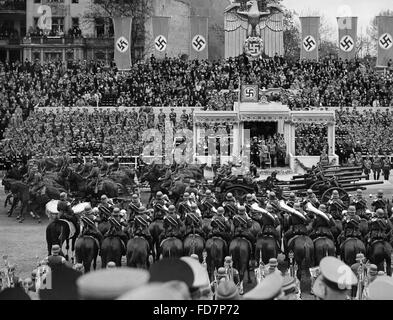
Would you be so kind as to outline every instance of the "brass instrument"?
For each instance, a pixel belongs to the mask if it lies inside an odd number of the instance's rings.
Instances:
[[[306,205],[306,210],[311,212],[323,218],[327,221],[330,221],[329,217],[323,212],[320,210],[316,208],[309,202]]]
[[[275,218],[271,213],[264,209],[260,207],[259,207],[257,203],[253,203],[255,204],[251,205],[252,210],[256,212],[261,213],[261,214],[269,216],[271,219],[275,219]]]
[[[265,266],[262,259],[262,250],[260,250],[260,255],[259,264],[258,268],[257,268],[254,270],[256,279],[258,284],[265,278]]]
[[[283,200],[280,200],[279,203],[281,209],[289,213],[297,216],[304,220],[306,220],[306,219],[305,215],[301,212],[293,208],[292,208],[286,204],[285,203]]]

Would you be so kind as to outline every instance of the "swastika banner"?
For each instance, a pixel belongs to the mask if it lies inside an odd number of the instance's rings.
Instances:
[[[208,17],[192,16],[190,18],[191,33],[190,40],[190,59],[208,59]]]
[[[153,32],[153,38],[154,56],[159,59],[163,59],[167,53],[168,51],[168,43],[169,23],[170,17],[157,16],[153,16],[152,18]]]
[[[386,67],[390,59],[393,59],[393,16],[377,16],[378,32],[378,37],[377,42],[378,40],[377,66],[382,66]]]
[[[259,90],[258,85],[242,85],[241,87],[241,91],[240,98],[241,102],[258,102],[259,94]]]
[[[119,70],[131,70],[131,37],[132,21],[132,17],[113,17],[114,33],[114,57],[116,65]]]
[[[356,54],[357,30],[358,17],[337,17],[338,26],[338,30],[339,36],[338,41],[339,53],[339,57],[344,60],[347,59],[351,59],[355,58]]]
[[[301,54],[300,58],[308,60],[314,60],[318,61],[319,57],[319,42],[320,34],[319,36],[320,17],[300,17],[302,34],[301,41]]]

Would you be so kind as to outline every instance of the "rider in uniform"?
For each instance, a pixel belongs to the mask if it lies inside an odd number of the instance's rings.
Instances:
[[[352,205],[348,207],[347,214],[343,219],[343,232],[338,238],[338,243],[341,244],[347,239],[350,238],[356,238],[362,241],[363,241],[361,233],[359,230],[359,226],[360,220],[359,216],[356,215],[356,210],[355,206]]]
[[[354,205],[356,210],[356,214],[361,218],[363,218],[367,220],[369,220],[369,214],[366,213],[367,207],[367,200],[363,197],[361,188],[356,191],[356,197],[352,199],[351,200],[351,205]]]
[[[163,220],[163,225],[164,231],[161,233],[160,238],[160,242],[161,244],[162,240],[170,237],[175,237],[182,240],[181,229],[183,225],[179,215],[176,213],[176,209],[174,205],[170,205],[168,208],[168,211]]]
[[[121,222],[121,218],[120,209],[118,208],[114,208],[111,216],[108,220],[110,223],[110,227],[106,234],[105,233],[104,238],[109,237],[119,237],[123,243],[124,245],[123,250],[123,254],[124,256],[125,252],[128,240],[128,236],[126,234],[123,230],[123,226],[126,227],[127,225]]]
[[[59,213],[59,214],[58,218],[66,220],[71,222],[74,224],[75,228],[78,232],[80,226],[79,224],[78,217],[73,211],[70,203],[66,201],[66,194],[65,197],[63,195],[63,199],[65,199],[65,200],[60,200],[57,205],[57,209]]]
[[[111,216],[113,208],[113,206],[106,195],[102,195],[100,204],[98,206],[99,211],[100,215],[100,221],[105,221]]]
[[[178,213],[183,221],[186,214],[186,213],[191,211],[191,203],[189,199],[190,196],[187,192],[183,194],[183,199],[178,205]]]
[[[199,190],[197,188],[196,181],[192,179],[190,180],[190,184],[187,188],[186,186],[185,192],[189,193],[191,196],[191,193],[195,193],[194,194],[196,198],[196,200],[199,194]]]
[[[97,228],[95,222],[96,218],[90,205],[87,205],[84,210],[81,217],[81,221],[83,222],[83,230],[81,236],[91,236],[99,241],[100,247],[103,239],[103,236],[99,230]]]
[[[92,179],[88,182],[88,189],[90,189],[94,190],[94,194],[98,192],[98,183],[100,175],[100,170],[98,166],[96,161],[93,161],[92,164],[92,168],[89,174],[85,179],[86,180]]]
[[[293,208],[296,201],[296,197],[295,193],[291,192],[289,196],[289,198],[286,203],[286,205],[287,205],[292,208]]]
[[[262,229],[261,234],[264,235],[268,235],[273,236],[276,241],[279,242],[279,234],[277,230],[276,231],[276,227],[280,225],[280,222],[277,215],[275,213],[274,215],[274,210],[271,204],[267,204],[265,208],[265,210],[269,212],[271,214],[268,214],[262,213],[261,221]]]
[[[135,236],[139,236],[143,237],[148,241],[150,249],[154,248],[153,247],[153,240],[149,230],[149,226],[151,222],[151,219],[147,212],[146,208],[142,205],[139,209],[137,214],[135,215],[134,220],[132,231],[132,235]]]
[[[329,238],[334,242],[335,241],[333,235],[331,231],[331,228],[335,226],[335,224],[332,215],[328,213],[326,214],[326,207],[324,204],[321,204],[318,209],[324,213],[328,216],[329,221],[326,220],[326,219],[319,215],[315,215],[314,221],[312,223],[312,230],[309,236],[313,240],[319,237],[323,237],[325,236]]]
[[[377,198],[373,200],[371,205],[373,209],[374,213],[375,212],[379,209],[383,209],[386,213],[388,201],[383,197],[383,192],[382,190],[378,190],[377,194]]]
[[[292,238],[297,235],[308,235],[307,226],[311,221],[311,220],[303,211],[299,202],[295,202],[293,208],[302,214],[303,214],[303,218],[296,214],[294,214],[290,213],[288,220],[289,229],[288,230],[284,235],[284,243],[286,249],[287,247],[288,241]]]
[[[381,208],[376,211],[376,217],[373,217],[369,223],[369,231],[368,240],[369,244],[377,240],[388,241],[389,241],[389,235],[391,231],[391,227],[389,222],[387,218],[386,217],[384,210]]]
[[[134,220],[134,216],[139,212],[139,208],[142,207],[142,204],[137,194],[133,194],[131,200],[131,201],[129,204],[129,208],[130,212],[129,217],[129,223],[133,221]]]
[[[231,234],[230,236],[231,228],[230,224],[228,220],[224,215],[225,211],[223,207],[218,207],[217,212],[213,217],[211,223],[211,231],[208,236],[208,238],[215,237],[221,237],[227,244],[229,248],[229,243],[231,239]]]
[[[212,193],[210,189],[206,190],[205,194],[201,200],[201,208],[203,213],[203,217],[206,218],[211,218],[214,214],[215,208],[218,204],[217,200],[216,199]]]
[[[231,219],[233,218],[233,216],[237,214],[238,204],[235,198],[232,193],[227,193],[225,200],[222,205],[224,207],[225,211],[225,216]]]
[[[245,204],[243,204],[246,209],[247,214],[251,214],[252,212],[252,205],[256,203],[258,204],[258,202],[252,194],[248,194],[246,195],[246,199],[244,203]]]
[[[307,191],[307,195],[305,200],[306,202],[310,202],[315,208],[318,208],[320,205],[320,203],[316,196],[313,192],[312,189],[308,189]]]
[[[340,198],[339,194],[337,190],[333,190],[332,195],[332,199],[328,201],[327,207],[328,211],[333,217],[334,219],[341,220],[342,218],[342,212],[345,208],[345,206],[343,202]]]
[[[162,219],[165,215],[167,211],[165,209],[169,203],[168,198],[160,191],[158,191],[154,200],[153,199],[153,203],[154,215],[153,220],[160,219]]]
[[[187,213],[186,212],[185,218],[186,232],[185,237],[186,237],[191,234],[198,234],[203,238],[204,234],[202,230],[202,218],[200,212],[198,212],[198,208],[197,204],[193,203],[191,205],[191,211]]]
[[[251,228],[253,223],[252,219],[248,216],[246,212],[246,208],[244,206],[240,206],[238,209],[238,214],[237,214],[233,216],[234,232],[234,237],[243,237],[250,241],[251,247],[251,256],[253,256],[254,250],[254,245],[256,240],[255,238],[250,231],[250,227]]]

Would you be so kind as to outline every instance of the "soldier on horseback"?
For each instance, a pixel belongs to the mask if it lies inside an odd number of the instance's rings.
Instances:
[[[250,243],[251,245],[251,256],[253,256],[256,238],[252,235],[250,229],[252,226],[252,220],[248,215],[246,212],[246,208],[244,206],[240,206],[238,209],[238,214],[234,215],[233,218],[233,223],[235,228],[234,231],[234,237],[243,237],[247,239]]]
[[[230,234],[231,230],[231,228],[230,224],[228,220],[224,215],[225,211],[223,207],[218,207],[217,212],[213,217],[211,223],[211,227],[212,229],[208,236],[208,238],[215,237],[220,237],[229,245],[231,238]]]
[[[366,213],[367,207],[367,200],[363,197],[362,192],[362,190],[358,189],[356,192],[356,198],[353,198],[351,202],[351,205],[354,205],[356,210],[356,214],[361,218],[363,218],[367,220],[370,218],[368,214]]]
[[[83,230],[81,234],[81,237],[86,236],[90,236],[98,240],[100,245],[101,245],[103,238],[103,236],[96,226],[95,221],[97,218],[94,213],[90,205],[86,205],[84,212],[82,213],[81,220],[83,223]]]
[[[107,196],[106,195],[102,195],[100,204],[98,206],[99,211],[100,215],[100,222],[107,221],[108,219],[111,215],[113,208],[113,204],[111,204]]]
[[[360,233],[359,226],[360,220],[359,216],[356,215],[356,210],[355,206],[349,206],[348,209],[347,214],[343,219],[343,232],[339,235],[338,239],[338,243],[341,244],[347,239],[350,238],[356,238],[362,241],[363,241],[361,231]]]
[[[204,235],[202,228],[202,217],[200,212],[196,203],[192,203],[191,206],[191,211],[186,213],[185,218],[185,222],[186,230],[185,237],[186,237],[191,234],[199,234],[203,239]]]
[[[340,198],[339,193],[337,190],[333,190],[332,195],[332,199],[329,200],[327,204],[327,207],[328,213],[332,215],[334,219],[341,220],[342,218],[342,212],[345,208],[345,206],[343,202]]]
[[[275,214],[274,213],[274,209],[272,205],[271,204],[267,204],[265,208],[266,212],[262,212],[262,217],[261,215],[260,223],[262,226],[261,235],[264,236],[272,236],[278,243],[279,241],[279,234],[277,230],[276,229],[280,224],[280,222],[277,215]]]
[[[129,209],[130,211],[128,223],[132,222],[134,219],[135,215],[139,212],[139,208],[142,207],[142,204],[137,194],[133,194],[131,198],[131,202],[129,204]]]
[[[225,216],[231,219],[233,218],[233,216],[237,214],[238,204],[237,200],[235,198],[232,193],[227,193],[225,200],[222,204],[225,210]]]
[[[109,167],[107,173],[108,174],[112,172],[118,171],[120,167],[120,164],[118,156],[117,155],[114,157],[114,161]]]
[[[307,191],[307,195],[305,199],[306,202],[310,202],[315,208],[318,208],[320,205],[320,203],[315,194],[316,193],[313,193],[312,189],[308,189]]]
[[[167,211],[167,207],[169,204],[169,200],[167,196],[165,195],[160,191],[158,191],[154,200],[153,199],[153,203],[154,215],[153,220],[160,219],[162,219],[165,215]]]
[[[84,178],[86,179],[85,180],[89,181],[87,184],[87,189],[94,190],[93,192],[96,193],[98,192],[98,186],[100,175],[100,170],[98,166],[96,161],[93,161],[92,164],[92,168],[88,176]],[[88,180],[91,179],[90,181]]]
[[[218,202],[214,195],[212,193],[210,189],[206,190],[205,194],[201,201],[201,205],[204,219],[205,218],[212,218],[215,212],[217,212],[216,207],[218,204]]]
[[[131,231],[132,236],[139,236],[143,237],[148,241],[150,249],[152,250],[153,246],[153,240],[149,230],[149,226],[151,222],[151,219],[145,207],[141,206],[138,210],[137,214],[135,215],[134,222],[132,226],[132,233]]]
[[[127,223],[121,222],[121,218],[120,209],[118,208],[114,208],[112,214],[109,218],[108,220],[110,223],[110,227],[109,229],[104,236],[104,238],[109,237],[118,237],[120,238],[124,245],[124,251],[125,249],[128,241],[128,237],[124,231],[123,232],[123,227],[127,227]]]
[[[183,194],[183,199],[178,205],[178,213],[179,213],[182,220],[184,220],[186,213],[191,211],[191,205],[189,192],[188,194],[187,192]]]
[[[252,208],[251,206],[256,203],[259,205],[259,201],[251,194],[247,194],[246,196],[246,200],[245,200],[244,204],[243,204],[246,209],[247,214],[251,214],[252,212]]]
[[[377,212],[378,209],[383,209],[385,213],[387,209],[388,200],[383,197],[383,192],[382,190],[378,190],[377,194],[377,198],[373,200],[371,205],[373,209],[374,212]]]
[[[159,241],[161,243],[163,239],[171,237],[175,237],[181,239],[182,239],[181,231],[180,230],[183,224],[181,220],[179,215],[176,213],[176,209],[174,205],[170,205],[168,208],[168,211],[163,221],[164,232],[161,233]]]
[[[287,205],[292,208],[293,208],[296,201],[296,197],[295,193],[291,192],[289,196],[289,198],[286,203],[286,205]]]
[[[335,224],[332,215],[328,213],[326,214],[326,205],[322,204],[317,208],[321,211],[327,215],[327,216],[329,220],[328,221],[323,217],[319,215],[315,215],[314,221],[312,223],[312,230],[309,236],[313,240],[319,237],[327,237],[331,239],[334,243],[334,238],[332,232],[331,233],[331,228],[335,226]]]
[[[45,185],[43,181],[43,178],[41,174],[41,173],[36,172],[38,173],[35,173],[33,182],[32,183],[30,189],[30,193],[34,196],[36,196],[40,190],[45,187]],[[45,193],[45,189],[43,189],[41,193]]]
[[[307,226],[311,221],[311,220],[305,213],[302,208],[300,202],[295,202],[293,208],[295,210],[302,214],[302,216],[299,215],[291,212],[289,212],[290,216],[289,215],[288,222],[289,228],[287,232],[285,232],[284,237],[284,244],[286,249],[287,247],[288,241],[292,238],[297,235],[307,235],[308,233]]]
[[[373,217],[369,223],[369,229],[370,231],[368,235],[368,240],[369,244],[377,240],[385,241],[389,241],[389,236],[391,231],[391,227],[383,209],[381,208],[376,211],[376,217]]]
[[[196,182],[196,181],[192,179],[190,180],[190,184],[187,188],[186,186],[185,192],[189,193],[191,195],[193,192],[195,196],[195,199],[198,199],[199,193],[199,191],[197,187]]]

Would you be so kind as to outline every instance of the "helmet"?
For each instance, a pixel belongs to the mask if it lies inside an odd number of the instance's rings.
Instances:
[[[207,189],[205,193],[206,196],[211,196],[212,194],[211,190]]]
[[[379,196],[383,196],[383,190],[379,189],[381,190],[378,190],[377,195]]]
[[[273,211],[273,206],[271,204],[267,204],[265,208],[266,210],[270,212]]]
[[[274,199],[276,196],[274,192],[270,192],[269,194],[269,198]]]
[[[190,179],[190,186],[194,187],[196,185],[196,181],[192,179],[191,181]]]
[[[348,207],[347,213],[351,215],[355,215],[356,211],[356,210],[355,206],[352,206],[352,205]]]
[[[293,206],[293,209],[297,210],[301,209],[301,204],[299,202],[295,202]]]
[[[293,193],[290,193],[289,198],[291,199],[295,199],[296,197],[295,193],[291,192]]]
[[[67,196],[68,195],[64,192],[63,191],[60,195],[60,200],[66,200]]]
[[[252,194],[247,194],[246,196],[246,200],[252,200]]]
[[[111,262],[108,262],[106,267],[109,269],[112,268],[116,268],[116,264],[114,262],[110,261]]]
[[[175,210],[175,206],[174,205],[170,205],[168,208],[169,213],[170,212],[174,212]]]
[[[138,213],[141,214],[146,213],[146,208],[143,206],[142,206],[138,209]]]
[[[308,189],[307,192],[308,194],[312,194],[313,193],[312,189]]]
[[[332,195],[335,196],[339,196],[339,194],[337,190],[333,190]]]
[[[239,213],[245,213],[246,212],[246,208],[244,206],[240,206],[238,209]]]
[[[319,210],[324,212],[325,210],[326,212],[326,205],[322,204],[319,206]]]
[[[60,254],[61,249],[59,245],[55,244],[56,245],[52,245],[51,251],[52,255],[56,255]]]
[[[112,215],[115,216],[121,215],[120,214],[120,209],[116,207],[113,209]]]
[[[385,213],[383,209],[379,209],[376,211],[376,215],[381,218],[385,217]]]
[[[133,194],[132,196],[132,200],[137,200],[138,199],[138,195],[137,194]]]
[[[106,200],[109,198],[105,195],[102,195],[101,198],[101,200]]]
[[[233,200],[233,198],[234,198],[232,193],[227,193],[226,198],[228,200]]]
[[[224,263],[227,264],[231,264],[233,261],[231,256],[226,256],[224,260]]]
[[[198,207],[199,206],[195,203],[192,203],[191,205],[191,209],[197,209]]]
[[[161,199],[163,197],[163,193],[160,191],[159,190],[156,194],[156,198]]]
[[[222,215],[225,213],[225,209],[223,207],[219,207],[217,210],[217,214]]]

